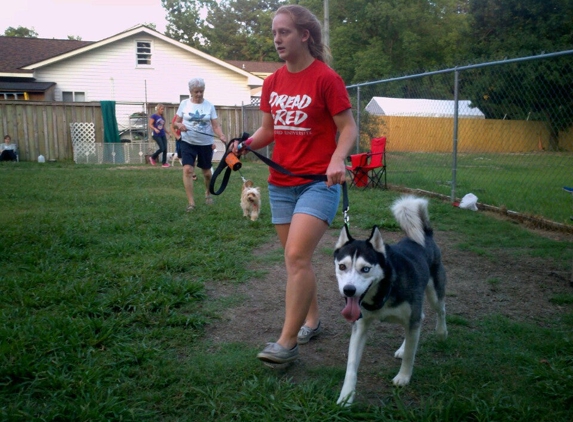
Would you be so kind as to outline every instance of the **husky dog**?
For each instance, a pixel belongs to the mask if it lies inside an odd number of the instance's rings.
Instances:
[[[261,203],[260,191],[260,187],[254,187],[253,181],[247,180],[243,183],[240,204],[243,211],[243,216],[248,217],[253,221],[257,220],[259,216]]]
[[[347,367],[344,383],[337,404],[349,405],[354,401],[358,369],[365,344],[368,326],[376,319],[401,324],[405,330],[405,339],[393,356],[402,359],[400,370],[393,380],[394,385],[403,386],[409,383],[412,373],[423,317],[424,292],[437,315],[436,332],[442,339],[447,337],[445,302],[446,273],[441,261],[441,253],[433,238],[433,233],[429,223],[428,200],[406,195],[392,205],[392,212],[407,237],[393,245],[386,245],[377,226],[373,228],[370,238],[364,241],[356,240],[351,237],[346,226],[342,229],[334,254],[334,259],[339,290],[347,301],[341,315],[353,323],[349,347]]]

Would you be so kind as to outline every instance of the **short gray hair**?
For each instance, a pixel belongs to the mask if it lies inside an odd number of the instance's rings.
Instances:
[[[205,83],[203,79],[201,78],[194,78],[190,80],[189,79],[188,85],[189,91],[196,88],[204,89],[205,87]]]

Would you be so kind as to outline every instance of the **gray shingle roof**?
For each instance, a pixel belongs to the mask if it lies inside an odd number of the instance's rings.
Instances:
[[[15,91],[38,92],[44,92],[56,83],[52,82],[8,82],[0,81],[0,90],[7,91]]]
[[[0,73],[32,73],[32,71],[22,70],[21,68],[77,49],[94,43],[91,41],[66,40],[33,38],[0,36]]]
[[[251,73],[266,73],[270,74],[274,72],[284,65],[284,63],[278,62],[269,62],[249,61],[245,61],[227,60],[226,62],[234,66],[244,70]]]

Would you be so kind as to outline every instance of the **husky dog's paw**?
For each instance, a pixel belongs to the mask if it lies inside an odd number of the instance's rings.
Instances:
[[[346,407],[350,406],[353,403],[355,395],[355,391],[353,391],[349,394],[343,394],[342,391],[338,400],[337,399],[337,404]]]
[[[395,351],[394,357],[398,359],[402,359],[404,354],[405,342],[403,342],[399,349]]]
[[[439,328],[436,333],[439,339],[442,340],[446,340],[448,335],[448,331],[445,328],[441,330]]]
[[[410,376],[408,376],[398,373],[398,374],[393,380],[393,384],[396,386],[405,386],[409,384],[410,380]]]

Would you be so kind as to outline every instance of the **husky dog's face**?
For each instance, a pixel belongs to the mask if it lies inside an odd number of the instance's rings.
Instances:
[[[349,234],[346,225],[342,230],[334,254],[335,270],[340,293],[346,298],[347,305],[342,312],[347,320],[354,321],[358,319],[360,315],[359,303],[371,286],[384,278],[384,271],[380,263],[380,255],[385,253],[383,239],[377,227],[374,228],[369,239],[365,241],[355,240]]]

